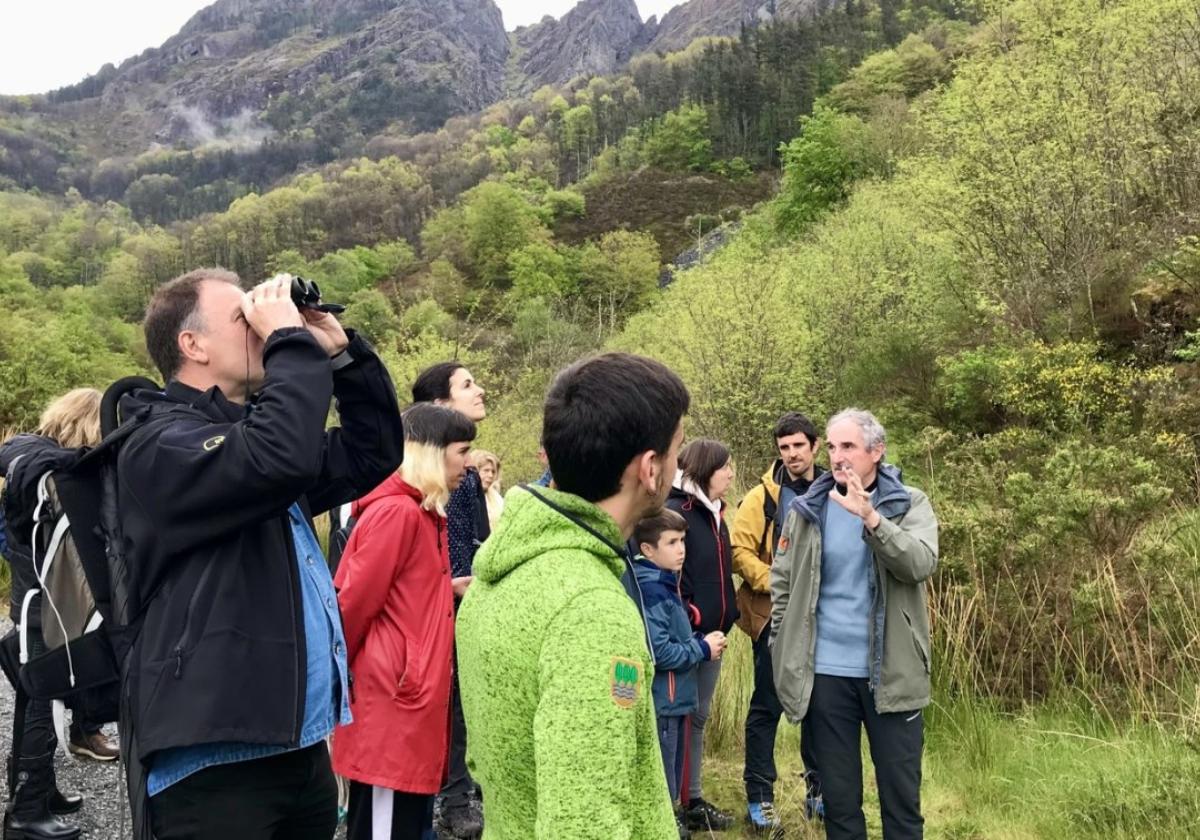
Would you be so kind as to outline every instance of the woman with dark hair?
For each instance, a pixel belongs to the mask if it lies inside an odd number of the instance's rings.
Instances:
[[[479,472],[471,465],[446,504],[449,550],[452,573],[461,597],[473,574],[473,560],[479,547],[491,534],[486,496]],[[450,763],[438,810],[439,826],[443,833],[464,840],[477,837],[482,833],[483,826],[475,784],[466,765],[466,730],[456,676],[452,688],[452,707]],[[477,424],[486,417],[485,392],[466,367],[456,360],[434,364],[420,373],[412,385],[414,403],[431,403],[458,411]]]
[[[474,422],[482,421],[486,415],[484,399],[485,392],[465,366],[458,362],[440,362],[422,371],[412,385],[413,403],[429,402],[455,409]]]
[[[333,764],[335,771],[351,780],[347,840],[397,840],[420,837],[432,827],[433,801],[442,784],[448,761],[454,610],[455,585],[451,580],[445,511],[451,493],[463,477],[476,425],[457,411],[423,402],[404,411],[405,453],[399,471],[354,505],[355,523],[335,578],[354,684],[350,703],[355,722],[334,731]]]
[[[680,593],[696,631],[702,634],[714,632],[727,633],[739,616],[732,579],[732,551],[729,532],[724,519],[724,498],[732,486],[734,472],[730,452],[724,444],[711,439],[698,439],[688,443],[679,453],[679,470],[665,505],[683,515],[688,524],[685,555],[680,584]],[[692,713],[684,774],[680,787],[681,800],[685,802],[688,829],[706,831],[727,829],[733,825],[733,816],[718,809],[702,797],[701,768],[704,732],[721,666],[721,659],[702,661],[698,667],[699,707]]]

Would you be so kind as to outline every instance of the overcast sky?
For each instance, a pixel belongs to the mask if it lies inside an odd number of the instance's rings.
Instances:
[[[79,81],[108,62],[116,64],[170,38],[198,10],[210,4],[211,0],[3,0],[0,4],[0,94],[40,93]],[[576,0],[495,0],[502,11],[507,30],[537,21],[547,14],[559,17],[574,5]],[[644,18],[661,14],[682,0],[636,0]]]

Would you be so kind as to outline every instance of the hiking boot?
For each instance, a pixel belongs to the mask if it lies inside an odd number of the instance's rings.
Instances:
[[[98,761],[105,762],[117,760],[120,756],[120,752],[118,742],[101,731],[93,733],[86,733],[72,727],[68,747],[69,751],[76,756],[90,758]]]
[[[680,811],[675,811],[675,817],[679,835],[679,840],[691,840],[692,835],[685,823],[685,819],[683,813]]]
[[[689,801],[685,814],[687,827],[692,830],[715,831],[721,831],[731,828],[734,822],[734,816],[720,810],[702,798],[698,797]]]
[[[821,794],[807,796],[805,804],[805,818],[810,821],[823,821],[825,814],[823,799]]]
[[[11,804],[4,821],[4,840],[75,840],[81,833],[80,828],[51,813],[49,804],[54,792],[52,752],[38,758],[30,759],[20,759]]]
[[[756,836],[763,836],[778,840],[784,836],[782,824],[772,801],[764,801],[760,802],[749,802],[748,807],[747,821]]]
[[[57,815],[67,815],[79,811],[82,807],[85,798],[79,794],[65,794],[55,788],[48,801],[48,806],[51,813]]]
[[[451,806],[444,803],[439,816],[439,829],[457,840],[472,840],[481,836],[483,829],[482,817],[469,801],[465,804]]]

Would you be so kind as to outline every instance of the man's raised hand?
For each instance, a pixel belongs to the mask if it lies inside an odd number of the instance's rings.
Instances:
[[[848,467],[844,467],[841,473],[845,481],[845,491],[840,491],[836,483],[830,494],[830,498],[850,513],[862,519],[866,527],[873,530],[879,524],[879,516],[871,504],[870,495],[864,488],[860,479],[856,472]]]
[[[242,310],[247,322],[257,335],[265,341],[276,330],[284,328],[304,326],[305,322],[290,296],[290,275],[278,275],[255,286],[252,290],[244,294],[242,301]]]
[[[345,350],[349,343],[349,339],[343,327],[332,314],[313,309],[304,308],[299,310],[304,319],[306,327],[313,335],[331,358]]]

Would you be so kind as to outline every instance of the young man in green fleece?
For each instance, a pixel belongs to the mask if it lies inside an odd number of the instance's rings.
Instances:
[[[461,605],[457,624],[461,693],[468,731],[468,766],[484,789],[485,840],[677,840],[678,834],[659,750],[652,694],[653,662],[638,607],[620,582],[629,562],[625,544],[638,520],[660,509],[674,478],[689,394],[680,379],[660,363],[634,355],[610,353],[579,362],[560,373],[546,397],[542,440],[557,489],[532,487],[510,494],[503,519],[475,558],[475,579]]]

